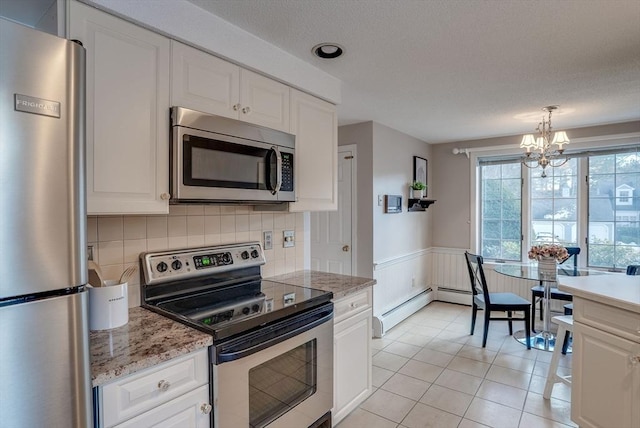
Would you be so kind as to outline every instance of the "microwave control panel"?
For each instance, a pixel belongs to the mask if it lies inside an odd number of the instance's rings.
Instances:
[[[290,153],[282,153],[282,184],[280,190],[283,191],[293,191],[293,172],[294,168],[293,161],[293,155]]]

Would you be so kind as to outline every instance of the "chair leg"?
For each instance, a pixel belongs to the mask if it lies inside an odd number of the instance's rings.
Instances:
[[[489,310],[485,308],[484,313],[484,328],[483,339],[482,348],[486,347],[488,332],[490,320],[490,312]]]
[[[534,325],[535,324],[535,320],[536,304],[535,297],[532,292],[531,314],[531,320]],[[534,326],[533,324],[531,330],[535,333],[536,332]]]
[[[556,341],[545,385],[543,396],[545,399],[549,399],[551,395],[554,385],[559,377],[557,372],[561,350],[564,346],[565,333],[569,333],[568,332],[563,324],[559,324],[557,338],[564,343],[559,343]]]
[[[478,309],[478,307],[474,302],[472,305],[472,309],[471,328],[470,335],[473,335],[474,333],[475,325],[476,321],[476,317]]]
[[[562,346],[562,355],[566,355],[568,349],[570,337],[570,333],[568,330],[565,334],[565,335]]]
[[[526,341],[527,349],[531,349],[531,319],[529,315],[529,311],[525,309],[524,314],[525,312],[525,327]]]
[[[539,314],[540,321],[543,321],[543,303],[544,303],[542,298],[540,298],[539,301],[539,310],[540,316]]]
[[[512,318],[512,311],[507,311],[508,319],[509,317],[508,323],[509,329],[509,333],[512,337],[513,333]]]

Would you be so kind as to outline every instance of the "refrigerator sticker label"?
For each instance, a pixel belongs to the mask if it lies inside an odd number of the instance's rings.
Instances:
[[[15,110],[24,112],[31,113],[53,117],[60,118],[60,103],[58,102],[46,100],[16,93],[15,96]]]

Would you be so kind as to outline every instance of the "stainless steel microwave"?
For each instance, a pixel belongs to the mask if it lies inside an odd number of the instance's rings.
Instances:
[[[274,203],[295,201],[294,174],[295,150],[295,136],[290,134],[232,119],[204,113],[180,107],[171,107],[172,139],[170,157],[171,203],[182,203],[232,202],[241,203]]]

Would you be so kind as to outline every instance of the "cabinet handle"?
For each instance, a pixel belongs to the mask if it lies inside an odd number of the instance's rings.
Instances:
[[[161,380],[157,385],[159,390],[163,392],[165,392],[169,389],[171,385],[170,382],[169,382],[165,380]]]
[[[242,109],[242,113],[247,114],[251,113],[250,112],[250,107],[245,107],[243,108]]]
[[[165,192],[160,195],[160,198],[163,200],[168,200],[172,197],[171,196],[170,194]]]
[[[640,362],[640,355],[633,355],[629,357],[630,362],[632,366],[635,366],[639,364]]]
[[[240,105],[239,103],[234,105],[232,106],[234,107],[232,107],[234,111],[238,111],[240,109]]]
[[[355,308],[359,305],[356,303],[351,303],[350,306],[351,308]]]
[[[209,403],[205,403],[201,405],[200,409],[203,414],[207,415],[211,412],[212,408],[212,407]]]

